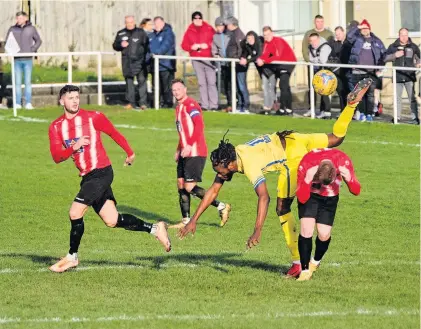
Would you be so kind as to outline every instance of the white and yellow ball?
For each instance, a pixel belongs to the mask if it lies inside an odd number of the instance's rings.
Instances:
[[[315,91],[320,95],[326,96],[330,95],[334,93],[337,87],[337,79],[334,73],[329,70],[321,70],[316,73],[315,74],[312,83]]]

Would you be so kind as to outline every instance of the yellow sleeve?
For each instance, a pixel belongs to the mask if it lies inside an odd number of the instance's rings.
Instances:
[[[255,189],[262,183],[266,180],[261,169],[254,165],[249,166],[251,165],[245,167],[244,173],[253,185],[254,189]]]
[[[313,134],[304,134],[301,136],[305,137],[307,150],[309,151],[316,148],[327,148],[328,146],[328,135],[324,133],[315,133]]]

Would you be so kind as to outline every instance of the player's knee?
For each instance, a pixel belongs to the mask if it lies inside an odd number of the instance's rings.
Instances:
[[[71,220],[75,220],[80,218],[83,217],[83,212],[82,214],[79,210],[71,208],[69,211],[69,216]]]
[[[282,216],[287,214],[291,212],[291,205],[293,200],[292,198],[288,199],[282,199],[278,198],[276,210],[276,212],[278,216]]]
[[[300,235],[305,238],[309,238],[313,237],[313,229],[308,227],[306,227],[302,225],[300,231]]]
[[[319,240],[324,242],[325,241],[329,240],[330,236],[331,236],[330,232],[318,232],[318,236]]]

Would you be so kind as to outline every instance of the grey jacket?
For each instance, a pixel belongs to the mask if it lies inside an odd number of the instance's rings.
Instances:
[[[327,42],[323,37],[320,37],[320,42],[318,47],[316,48],[311,47],[311,45],[309,45],[309,62],[316,64],[325,64],[328,62],[329,56],[332,50],[332,49]]]
[[[20,48],[20,53],[26,53],[37,52],[42,43],[42,41],[36,29],[31,22],[27,21],[23,27],[16,25],[9,28],[6,38],[6,43],[11,32],[14,36]]]
[[[225,32],[223,33],[215,33],[213,37],[212,48],[211,50],[214,57],[218,56],[222,58],[227,58],[227,52],[226,54],[227,47],[231,37],[231,33],[229,32]],[[221,62],[221,64],[226,64],[226,62]]]

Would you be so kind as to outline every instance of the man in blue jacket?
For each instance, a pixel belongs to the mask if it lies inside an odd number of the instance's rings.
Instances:
[[[379,66],[384,66],[384,62],[386,49],[382,41],[375,35],[371,31],[371,27],[367,20],[364,19],[360,24],[360,25],[352,27],[347,34],[347,40],[352,46],[351,52],[349,60],[349,64]],[[361,112],[359,117],[354,118],[361,121],[373,121],[374,99],[374,91],[376,88],[377,81],[383,74],[382,70],[364,69],[358,69],[354,68],[352,71],[351,83],[354,85],[365,78],[370,78],[374,81],[359,104],[356,113]]]
[[[159,16],[154,18],[154,24],[155,28],[153,32],[150,36],[150,52],[154,55],[175,55],[175,35],[171,26],[165,22],[163,17]],[[154,72],[154,66],[152,62],[152,73],[153,81],[158,77],[160,88],[160,107],[169,108],[173,108],[173,98],[171,88],[171,83],[174,78],[176,67],[176,61],[172,59],[159,59],[159,73]],[[154,82],[153,82],[153,86],[155,86]]]

